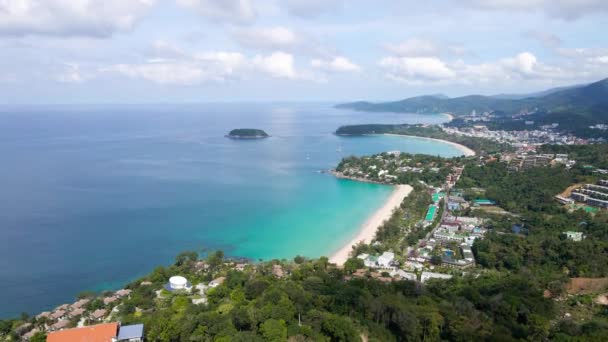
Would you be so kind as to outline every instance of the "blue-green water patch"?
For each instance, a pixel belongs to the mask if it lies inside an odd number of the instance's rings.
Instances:
[[[0,258],[0,317],[14,316],[23,311],[33,313],[70,301],[82,290],[115,288],[134,278],[148,273],[156,266],[170,263],[180,251],[223,249],[227,255],[256,259],[291,258],[297,254],[313,257],[328,255],[354,236],[362,223],[390,195],[391,187],[340,180],[319,171],[334,167],[342,157],[393,150],[449,156],[461,154],[452,146],[429,140],[387,136],[344,138],[331,134],[339,125],[363,123],[442,122],[446,117],[434,115],[364,113],[333,110],[330,105],[257,104],[235,105],[98,106],[14,108],[0,110],[0,204],[0,229],[3,239]],[[225,133],[237,127],[261,128],[273,136],[259,141],[238,141],[224,138]]]

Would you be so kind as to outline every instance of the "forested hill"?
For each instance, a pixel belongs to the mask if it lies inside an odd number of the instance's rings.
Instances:
[[[509,115],[525,110],[530,111],[536,110],[550,112],[559,112],[570,111],[577,114],[603,118],[608,120],[608,78],[585,86],[575,87],[569,87],[540,96],[531,95],[530,97],[513,99],[493,96],[472,95],[454,98],[447,98],[435,96],[420,96],[392,102],[375,103],[363,101],[336,105],[337,108],[343,108],[374,112],[400,112],[433,113],[449,112],[458,115],[465,115],[474,110],[478,112],[493,111]]]

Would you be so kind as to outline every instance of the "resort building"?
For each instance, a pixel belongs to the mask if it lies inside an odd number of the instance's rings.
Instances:
[[[128,289],[123,289],[116,291],[115,294],[116,297],[121,298],[127,296],[129,296],[132,292],[132,290]]]
[[[360,255],[356,258],[363,260],[365,266],[370,268],[377,267],[377,263],[378,257],[369,255],[370,254],[365,253]]]
[[[40,330],[39,328],[35,328],[31,330],[23,335],[22,338],[27,341],[31,339],[33,336],[39,332],[40,332]]]
[[[45,318],[49,318],[51,314],[50,312],[46,311],[47,312],[43,312],[37,315],[36,318],[37,319]]]
[[[451,279],[452,277],[452,275],[440,273],[426,272],[422,272],[421,277],[421,282],[424,283],[429,280],[432,279]]]
[[[114,342],[118,341],[139,342],[143,342],[144,338],[144,328],[143,324],[130,325],[126,326],[122,326],[117,322],[110,323],[100,324],[52,332],[47,335],[47,342]]]
[[[85,298],[86,299],[81,299],[71,305],[71,307],[69,308],[73,309],[71,310],[81,308],[90,302],[90,300]]]
[[[588,205],[597,207],[602,208],[608,208],[608,188],[606,180],[601,180],[596,184],[586,184],[581,188],[577,189],[572,192],[570,197],[575,201],[584,203]]]
[[[378,266],[384,268],[389,268],[389,267],[393,266],[395,254],[391,252],[385,252],[380,256],[378,257],[377,262]]]
[[[79,308],[72,310],[69,314],[69,316],[72,318],[80,316],[84,314],[85,313],[85,309],[81,308]]]
[[[434,238],[443,243],[454,241],[457,242],[463,242],[466,237],[466,236],[452,232],[447,231],[442,229],[438,229],[433,235]]]
[[[468,261],[473,262],[475,261],[473,253],[470,246],[467,244],[461,244],[461,251],[463,255],[464,260]]]
[[[584,234],[581,232],[567,231],[562,233],[565,235],[566,235],[567,239],[577,242],[579,242],[583,240],[584,238]]]
[[[448,210],[452,211],[456,210],[460,210],[461,206],[461,203],[452,201],[448,201],[447,205],[448,209]]]
[[[476,206],[492,206],[496,204],[494,201],[487,199],[477,199],[473,201],[475,207]]]
[[[574,202],[574,200],[573,199],[564,197],[560,195],[556,195],[555,198],[556,200],[562,204],[566,204],[565,205],[569,204],[573,204]]]
[[[66,327],[70,324],[70,321],[66,319],[64,320],[60,320],[48,328],[49,331],[54,331],[62,329]]]
[[[273,275],[279,279],[284,277],[285,275],[282,265],[276,264],[277,265],[273,265],[272,270]]]
[[[115,296],[110,296],[112,297],[105,297],[103,300],[104,305],[108,305],[113,303],[117,301],[119,299]]]
[[[53,320],[57,320],[65,318],[67,314],[67,311],[63,310],[56,310],[58,311],[54,311],[49,317]]]
[[[55,311],[64,311],[68,310],[69,306],[69,304],[63,304],[55,308]]]
[[[404,270],[399,269],[395,269],[389,273],[392,277],[401,280],[417,281],[417,275],[413,273],[402,271]]]
[[[118,323],[114,322],[114,323],[101,324],[79,328],[68,329],[61,331],[49,333],[47,336],[47,342],[63,342],[67,341],[82,342],[100,342],[113,341],[117,335]]]
[[[101,320],[105,317],[106,313],[106,310],[104,309],[97,309],[99,310],[95,310],[90,316],[91,320],[97,321]]]
[[[165,286],[166,289],[170,291],[182,291],[180,290],[190,291],[192,287],[191,285],[185,277],[181,276],[174,276],[169,279],[169,283]]]
[[[118,335],[116,339],[120,342],[124,341],[131,342],[144,342],[144,324],[134,324],[136,325],[120,326],[119,328]]]
[[[209,282],[208,286],[212,288],[214,288],[220,286],[225,281],[225,277],[220,277],[215,279],[210,282]]]

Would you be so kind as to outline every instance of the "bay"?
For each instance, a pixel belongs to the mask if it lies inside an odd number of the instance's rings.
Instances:
[[[224,250],[227,255],[255,259],[292,258],[297,254],[312,257],[330,254],[355,235],[363,221],[377,209],[390,194],[391,187],[336,179],[319,171],[334,167],[343,156],[368,154],[391,150],[447,156],[461,155],[455,147],[436,141],[393,136],[339,137],[332,134],[340,125],[362,123],[440,123],[448,118],[442,115],[367,113],[333,109],[330,104],[257,103],[247,104],[218,103],[169,105],[21,106],[0,108],[0,304],[0,317],[11,317],[23,312],[36,313],[70,301],[81,291],[118,288],[126,282],[148,273],[156,266],[169,264],[178,253],[185,250]],[[246,141],[226,139],[223,135],[234,128],[261,128],[271,135],[269,139]]]

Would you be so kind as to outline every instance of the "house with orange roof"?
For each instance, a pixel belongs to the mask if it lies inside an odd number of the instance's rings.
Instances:
[[[49,333],[47,336],[47,342],[63,342],[67,341],[74,342],[110,342],[115,341],[118,334],[119,324],[115,322],[111,323],[101,324],[79,328],[69,329]]]

